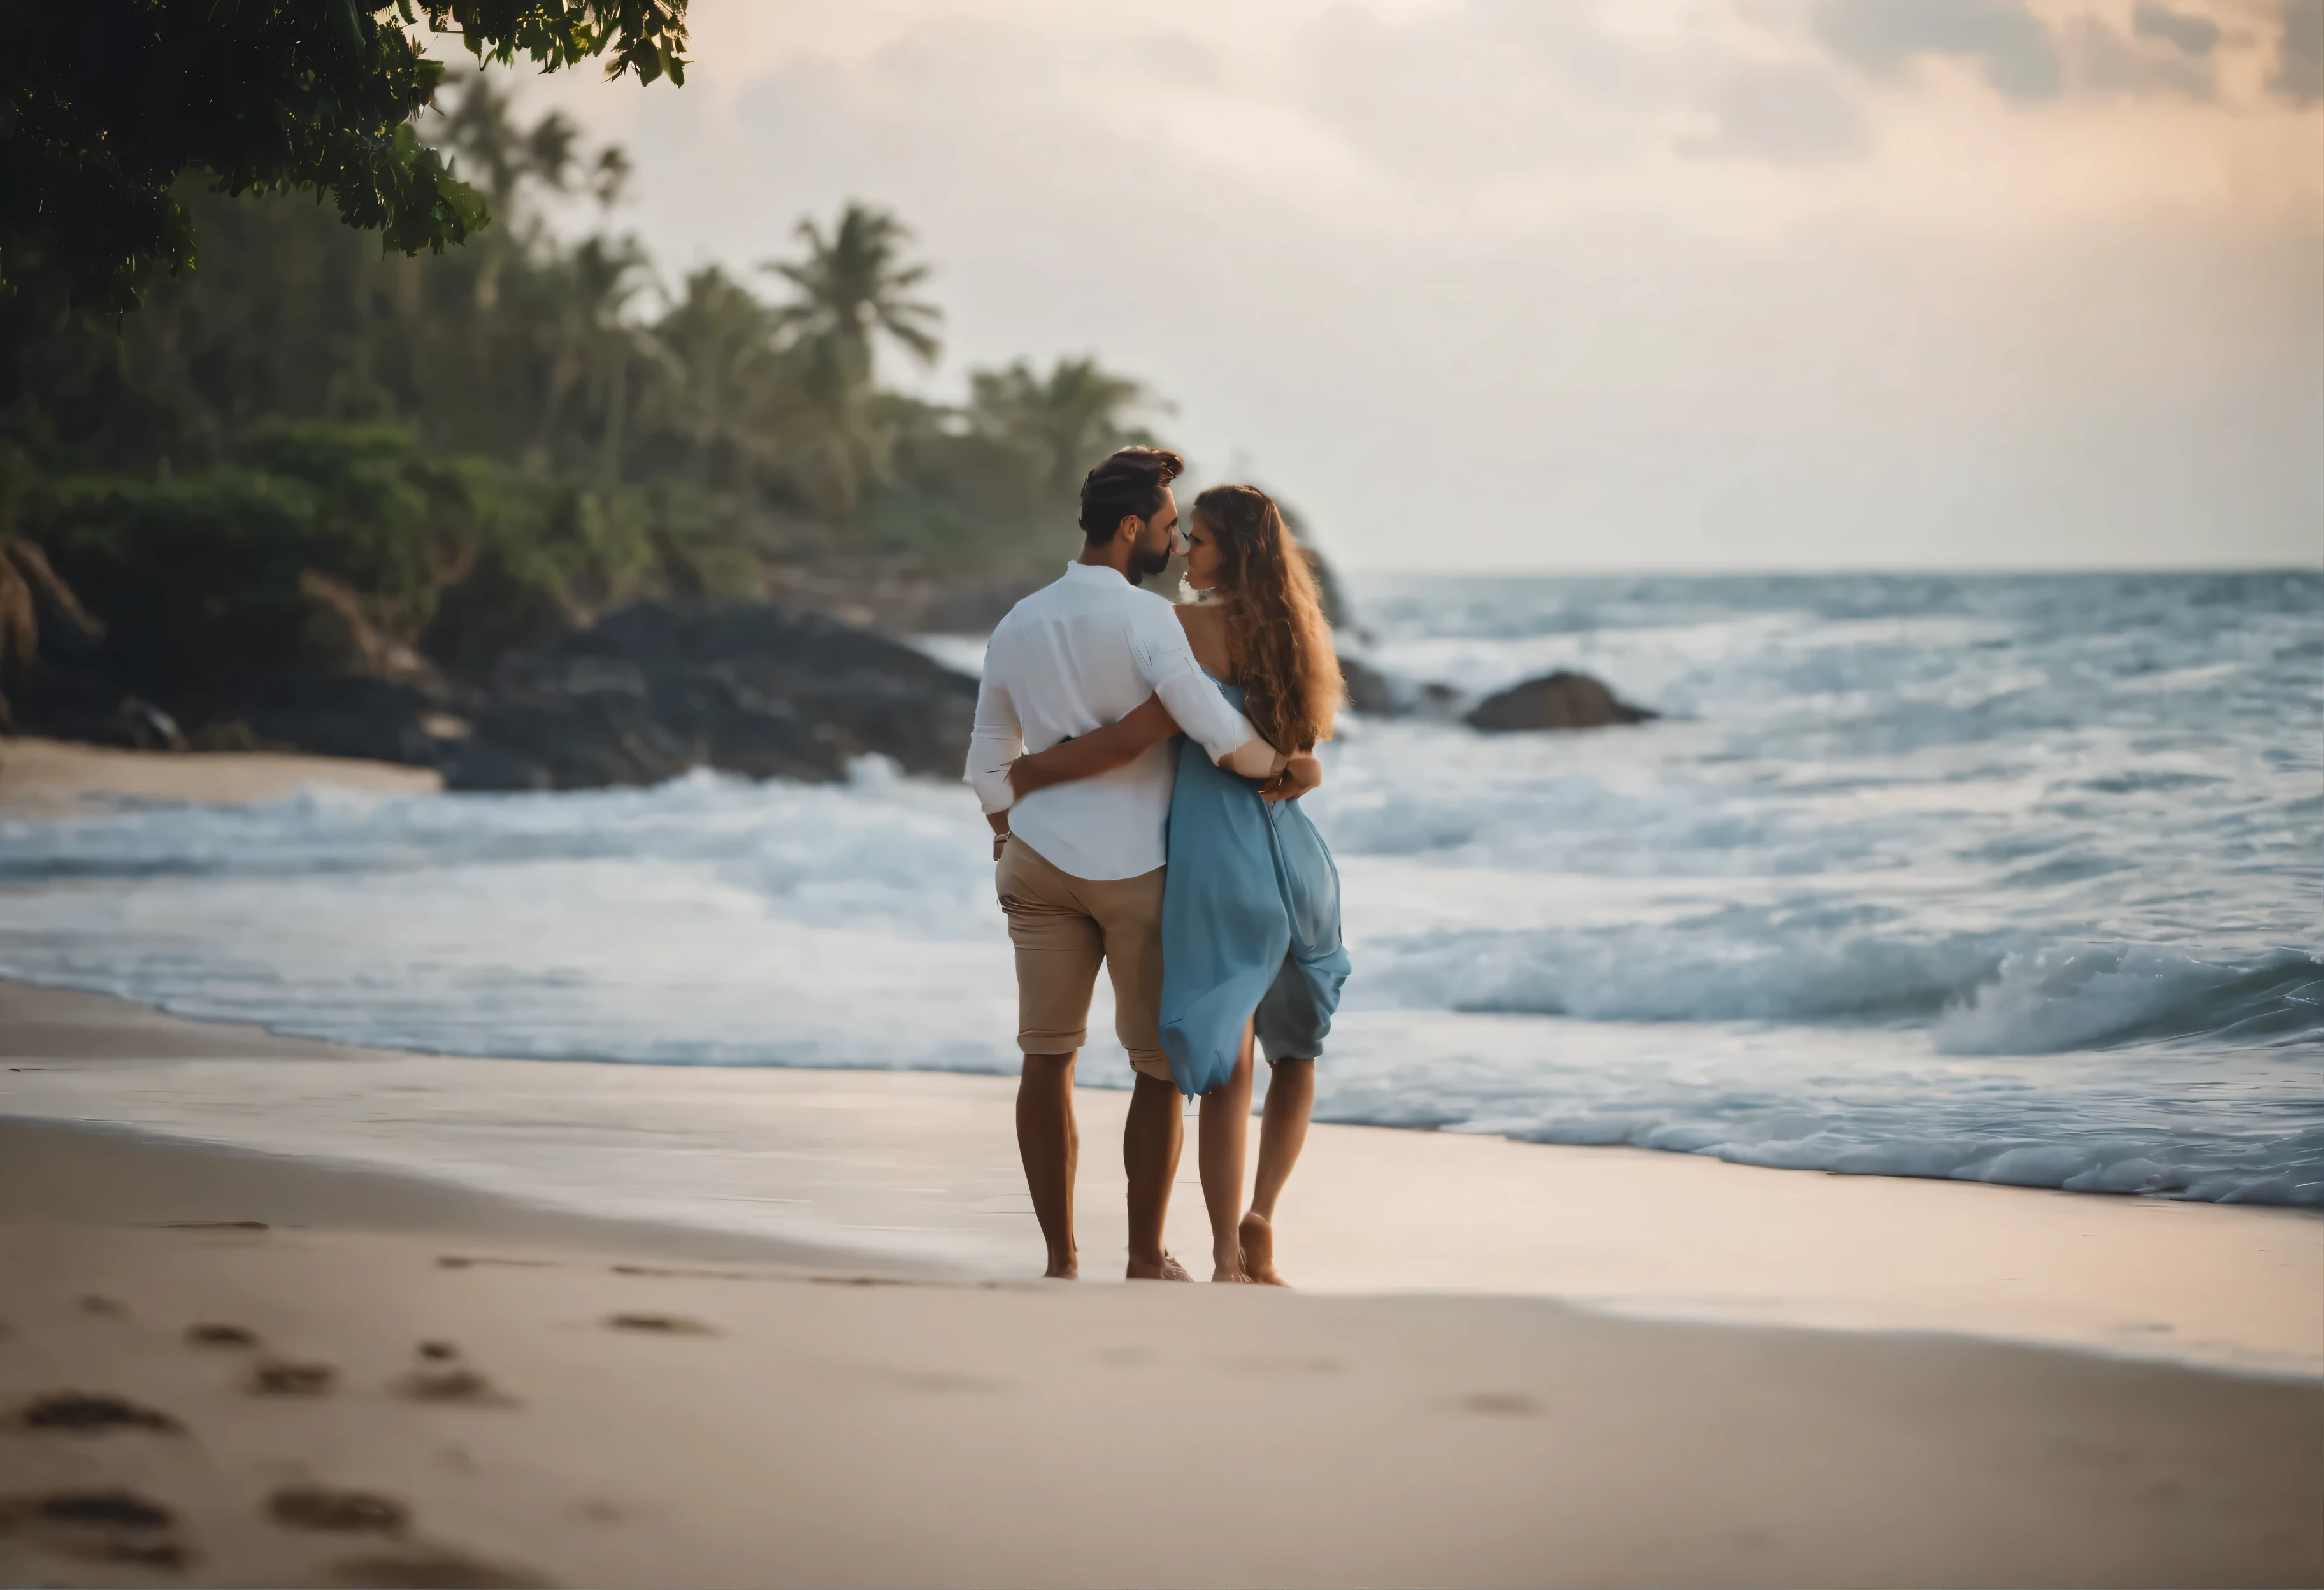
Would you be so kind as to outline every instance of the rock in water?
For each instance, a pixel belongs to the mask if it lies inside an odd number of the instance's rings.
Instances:
[[[1465,721],[1478,730],[1492,732],[1585,729],[1638,722],[1656,719],[1660,714],[1620,702],[1604,684],[1588,676],[1561,670],[1518,685],[1490,696],[1466,715]]]
[[[1346,703],[1349,710],[1362,714],[1379,716],[1397,716],[1402,711],[1395,689],[1387,676],[1365,662],[1342,655],[1339,660],[1346,689]]]

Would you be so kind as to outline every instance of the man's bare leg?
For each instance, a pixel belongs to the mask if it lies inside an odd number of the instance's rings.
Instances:
[[[1127,1279],[1190,1281],[1192,1277],[1166,1251],[1164,1235],[1171,1190],[1183,1144],[1183,1122],[1178,1093],[1172,1084],[1138,1072],[1125,1126],[1122,1157],[1128,1183],[1129,1239]]]
[[[1213,1282],[1247,1282],[1239,1233],[1253,1069],[1253,1041],[1250,1025],[1247,1023],[1235,1068],[1229,1080],[1201,1098],[1198,1157],[1202,1184],[1213,1233]]]
[[[1077,1253],[1073,1223],[1073,1203],[1078,1142],[1072,1092],[1077,1051],[1060,1054],[1025,1054],[1016,1107],[1016,1126],[1021,1158],[1034,1209],[1047,1247],[1047,1278],[1077,1279]]]
[[[1272,1242],[1276,1202],[1304,1146],[1314,1096],[1314,1060],[1286,1059],[1271,1062],[1270,1085],[1264,1101],[1253,1202],[1241,1222],[1239,1234],[1245,1272],[1251,1280],[1267,1284],[1287,1285],[1275,1267]]]

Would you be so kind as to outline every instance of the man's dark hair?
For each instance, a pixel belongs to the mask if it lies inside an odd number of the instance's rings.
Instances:
[[[1124,517],[1149,518],[1159,510],[1162,490],[1185,471],[1185,460],[1173,451],[1133,446],[1113,453],[1088,473],[1082,486],[1078,523],[1089,541],[1111,538]]]

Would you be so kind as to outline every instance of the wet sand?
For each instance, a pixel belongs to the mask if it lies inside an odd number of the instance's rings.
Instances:
[[[1753,1170],[1680,1157],[1345,1127],[1319,1127],[1285,1220],[1286,1264],[1317,1290],[1056,1284],[1008,1279],[1029,1220],[987,1189],[1012,1171],[1004,1081],[977,1077],[664,1071],[386,1055],[178,1021],[98,997],[0,988],[0,1582],[14,1584],[1024,1583],[1028,1584],[2298,1584],[2324,1576],[2324,1325],[2323,1222],[2296,1214]],[[621,1118],[651,1139],[713,1119],[777,1149],[752,1160],[749,1219],[597,1218],[576,1194],[516,1199],[479,1183],[322,1160],[159,1140],[122,1125],[167,1104],[246,1149],[268,1120],[319,1140],[324,1077],[338,1099],[387,1098],[377,1126],[476,1145],[434,1105],[478,1095],[510,1156],[559,1163],[505,1135],[521,1119],[549,1136]],[[1118,1248],[1117,1094],[1084,1092],[1085,1268],[1102,1275]],[[2181,1364],[1988,1338],[2049,1337],[2181,1356]],[[2274,1376],[2201,1366],[2237,1356],[2305,1372]],[[1190,1187],[1174,1209],[1174,1244],[1200,1235]],[[1759,1318],[1883,1328],[1846,1331],[1731,1322]]]
[[[752,1253],[774,1251],[936,1280],[1024,1277],[1041,1250],[1014,1152],[1012,1082],[987,1076],[477,1060],[344,1047],[167,1016],[109,997],[0,984],[0,1117],[115,1127],[239,1148],[243,1156],[136,1153],[125,1140],[75,1141],[69,1154],[17,1144],[0,1159],[0,1205],[51,1218],[85,1210],[127,1221],[245,1216],[296,1224],[306,1203],[327,1198],[332,1220],[391,1227],[411,1219],[408,1190],[374,1217],[379,1172],[401,1172],[391,1185],[475,1200],[561,1218],[621,1219]],[[1279,1258],[1305,1291],[1544,1295],[1634,1314],[1750,1323],[1952,1332],[2324,1378],[2324,1219],[2310,1213],[1926,1181],[1772,1171],[1637,1149],[1550,1147],[1467,1135],[1319,1125],[1280,1212]],[[1078,1209],[1085,1278],[1119,1279],[1126,1236],[1119,1148],[1126,1094],[1086,1088],[1076,1093],[1084,1142]],[[1171,1245],[1199,1264],[1209,1240],[1191,1153],[1171,1208]],[[373,1166],[360,1198],[316,1164]],[[253,1152],[288,1161],[254,1182]]]

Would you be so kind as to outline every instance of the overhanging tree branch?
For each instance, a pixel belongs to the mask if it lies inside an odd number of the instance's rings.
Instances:
[[[228,194],[309,190],[331,200],[347,225],[380,232],[383,247],[412,254],[460,243],[490,218],[484,198],[418,138],[410,124],[442,79],[443,63],[428,56],[419,29],[456,36],[481,61],[511,64],[520,53],[548,72],[604,58],[607,76],[684,82],[687,0],[0,0],[0,293],[39,280],[56,283],[79,308],[132,309],[156,271],[184,271],[197,263],[193,225],[169,191],[180,172],[195,169]]]

